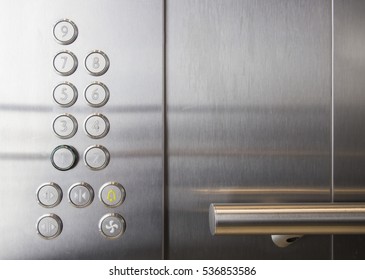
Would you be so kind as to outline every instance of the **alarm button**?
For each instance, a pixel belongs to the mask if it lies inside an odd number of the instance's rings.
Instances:
[[[125,198],[125,190],[122,185],[116,182],[110,182],[103,185],[100,190],[99,195],[100,200],[107,206],[110,207],[116,207],[122,204]]]

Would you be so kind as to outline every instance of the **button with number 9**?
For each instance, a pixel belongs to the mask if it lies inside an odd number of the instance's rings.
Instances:
[[[76,25],[70,20],[66,19],[63,19],[58,21],[55,25],[53,29],[53,35],[57,42],[63,45],[67,45],[73,43],[76,39],[78,35],[78,29]]]

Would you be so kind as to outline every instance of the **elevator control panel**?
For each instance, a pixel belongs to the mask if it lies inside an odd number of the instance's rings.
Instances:
[[[0,125],[7,133],[0,135],[0,174],[3,182],[0,188],[0,259],[131,259],[162,258],[162,181],[162,168],[163,44],[162,0],[140,1],[127,0],[115,1],[102,0],[80,1],[5,1],[0,4],[0,26],[11,26],[11,30],[3,27],[3,33],[8,39],[0,47],[1,52],[5,55],[0,75],[4,79],[3,96],[0,101]]]

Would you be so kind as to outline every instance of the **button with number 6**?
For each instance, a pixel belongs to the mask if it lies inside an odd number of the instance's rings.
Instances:
[[[89,73],[90,74],[94,76],[100,76],[104,74],[108,69],[110,64],[108,56],[103,52],[99,50],[94,50],[90,54],[89,53],[85,59],[85,67],[86,69]]]
[[[85,99],[91,107],[100,107],[104,105],[108,102],[109,98],[109,90],[105,84],[98,82],[93,82],[92,84],[88,85],[84,93]]]

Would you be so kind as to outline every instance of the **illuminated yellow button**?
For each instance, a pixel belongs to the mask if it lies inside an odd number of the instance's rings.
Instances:
[[[126,193],[125,195],[125,190],[122,185],[116,182],[110,182],[103,185],[100,190],[99,195],[100,200],[107,206],[110,207],[115,207],[121,205],[125,199]]]

